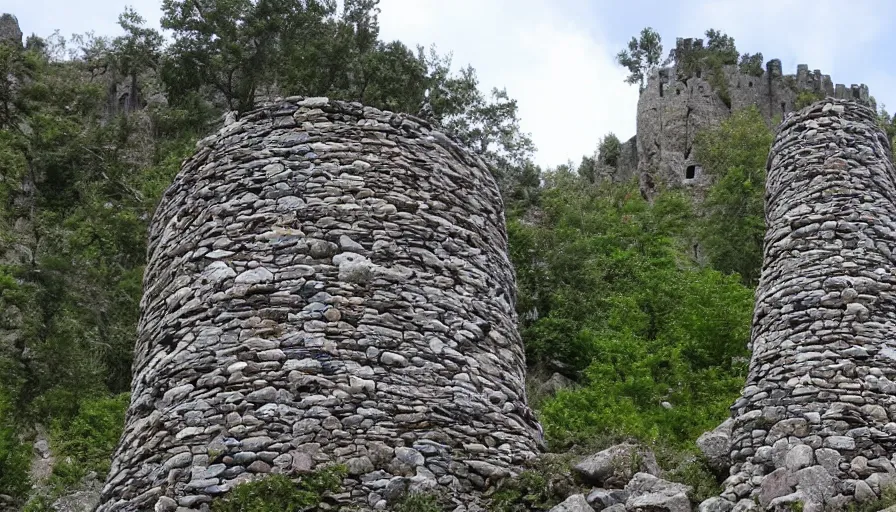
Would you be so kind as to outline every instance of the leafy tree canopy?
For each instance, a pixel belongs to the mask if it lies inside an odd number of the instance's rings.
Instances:
[[[663,50],[661,36],[649,26],[641,30],[639,38],[633,36],[626,49],[621,50],[617,55],[616,59],[619,64],[628,69],[630,73],[626,80],[626,83],[639,85],[639,91],[643,91],[646,85],[646,80],[650,72],[659,65]]]

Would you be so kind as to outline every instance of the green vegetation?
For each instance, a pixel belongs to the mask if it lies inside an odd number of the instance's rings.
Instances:
[[[441,503],[440,497],[436,493],[416,492],[412,492],[400,499],[392,509],[396,512],[440,512],[444,509]]]
[[[880,105],[878,113],[878,121],[880,125],[885,132],[888,138],[891,142],[891,147],[894,162],[896,162],[896,117],[891,117],[884,105]]]
[[[77,413],[71,418],[55,418],[52,426],[51,437],[55,453],[61,460],[53,467],[53,477],[61,484],[67,486],[75,485],[88,473],[93,471],[102,476],[109,470],[109,456],[117,444],[124,425],[125,411],[129,401],[129,393],[123,393],[110,398],[103,398],[72,400],[78,407]]]
[[[811,91],[800,91],[797,96],[794,102],[794,109],[799,110],[808,106],[817,101],[824,99],[825,96],[824,93]]]
[[[340,490],[343,479],[347,473],[345,466],[330,466],[302,476],[296,484],[289,476],[278,474],[269,475],[261,479],[244,483],[236,486],[225,497],[216,499],[211,503],[211,511],[216,512],[296,512],[316,509],[328,493],[335,493]]]
[[[25,495],[30,487],[28,471],[30,463],[30,447],[20,442],[14,424],[10,421],[12,417],[10,404],[0,389],[0,493],[15,497]]]
[[[847,509],[847,512],[878,512],[893,506],[896,505],[896,486],[892,485],[883,489],[879,498],[870,500],[862,503],[851,503]]]
[[[512,219],[509,227],[513,262],[517,269],[520,290],[519,309],[529,365],[566,367],[583,385],[578,389],[563,391],[543,405],[540,416],[549,441],[557,449],[598,436],[686,444],[727,416],[727,409],[739,391],[745,372],[746,345],[752,308],[752,292],[736,278],[694,264],[688,252],[694,215],[686,198],[671,193],[660,197],[651,206],[631,187],[587,187],[567,170],[546,175],[549,185],[541,195],[542,222],[535,226]]]
[[[696,157],[703,165],[706,172],[714,178],[714,185],[710,190],[703,205],[705,216],[701,232],[702,246],[712,266],[725,273],[737,273],[745,284],[754,286],[758,281],[762,260],[762,245],[765,232],[764,213],[764,199],[767,155],[773,141],[774,135],[757,109],[753,107],[735,113],[718,127],[699,134],[695,146]]]
[[[571,473],[571,457],[557,456],[546,456],[538,460],[533,468],[523,471],[515,478],[506,480],[501,482],[492,497],[489,510],[496,512],[525,512],[531,510],[547,510],[561,502],[577,490],[577,485]]]
[[[738,64],[740,73],[748,74],[753,76],[760,77],[764,74],[763,63],[763,55],[761,52],[753,54],[745,53],[741,55],[739,65]]]
[[[629,70],[630,74],[626,79],[627,84],[639,84],[639,91],[643,91],[646,86],[646,80],[651,71],[659,65],[663,49],[660,35],[649,26],[641,30],[639,38],[632,37],[626,49],[621,50],[616,57],[618,63]]]

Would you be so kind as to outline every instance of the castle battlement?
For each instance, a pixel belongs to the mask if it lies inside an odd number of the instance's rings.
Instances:
[[[638,162],[628,161],[615,174],[621,178],[638,174],[643,194],[651,197],[659,186],[681,186],[692,189],[698,198],[710,183],[693,153],[694,140],[699,132],[717,125],[737,110],[756,107],[771,127],[791,113],[798,110],[809,102],[827,97],[872,105],[867,85],[834,83],[830,76],[817,69],[810,72],[808,64],[799,64],[794,74],[783,74],[780,58],[768,60],[763,71],[761,66],[724,65],[719,68],[707,69],[702,58],[692,54],[705,50],[702,39],[680,39],[674,52],[675,64],[652,71],[639,98],[636,145],[633,152]]]

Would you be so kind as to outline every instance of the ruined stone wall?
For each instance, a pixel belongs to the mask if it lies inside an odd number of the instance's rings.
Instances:
[[[886,135],[877,127],[873,110],[856,102],[828,99],[788,116],[780,127],[769,158],[764,265],[758,290],[753,324],[751,367],[742,396],[732,408],[734,419],[731,454],[732,468],[724,494],[701,507],[705,511],[739,510],[791,510],[790,503],[803,502],[805,511],[844,510],[847,501],[872,499],[896,480],[896,336],[896,267],[896,176]]]
[[[298,474],[324,464],[341,461],[350,469],[345,492],[335,498],[366,510],[381,509],[407,489],[446,488],[462,510],[477,510],[478,493],[538,453],[541,432],[525,400],[523,347],[516,329],[514,274],[507,255],[502,199],[485,164],[421,119],[322,98],[291,98],[254,112],[203,142],[167,191],[152,224],[130,405],[125,428],[103,491],[100,511],[199,509],[240,482],[269,473]]]
[[[766,71],[759,77],[741,72],[736,65],[723,68],[730,105],[726,103],[710,82],[709,72],[705,70],[693,76],[681,76],[675,67],[659,69],[652,72],[639,99],[637,117],[637,136],[638,174],[642,191],[651,196],[662,186],[685,187],[699,197],[710,183],[709,177],[702,173],[694,154],[694,143],[698,132],[718,125],[736,111],[753,106],[757,107],[770,126],[794,110],[798,95],[802,92],[811,92],[821,97],[828,96],[865,102],[869,100],[868,88],[863,85],[854,85],[848,88],[840,84],[835,86],[828,75],[823,75],[819,69],[810,73],[807,65],[799,65],[795,75],[782,75],[780,61],[774,59],[768,62]],[[688,166],[697,166],[694,178],[687,177]]]

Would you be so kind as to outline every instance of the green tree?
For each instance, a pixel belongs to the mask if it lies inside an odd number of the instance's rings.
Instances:
[[[713,183],[704,202],[705,216],[700,238],[706,254],[712,266],[723,272],[739,274],[745,284],[755,285],[758,280],[762,261],[762,245],[765,232],[764,213],[764,200],[767,156],[772,144],[774,136],[758,109],[752,107],[736,112],[719,126],[698,134],[695,146],[695,154],[707,173],[713,177]]]
[[[741,55],[739,66],[740,73],[743,73],[758,77],[762,76],[764,72],[763,67],[763,54],[760,52],[753,54],[745,53]]]
[[[627,48],[620,51],[617,55],[616,59],[618,63],[629,70],[630,74],[626,79],[626,83],[633,84],[639,84],[639,91],[643,91],[645,87],[645,81],[652,70],[658,66],[663,52],[661,38],[659,34],[650,27],[645,27],[641,32],[639,38],[632,37]]]
[[[178,100],[190,92],[209,85],[222,97],[229,109],[241,112],[252,110],[259,87],[275,79],[274,69],[281,60],[283,46],[296,48],[298,35],[313,37],[321,33],[319,28],[335,11],[336,3],[331,0],[310,0],[302,2],[286,0],[163,0],[162,28],[173,31],[174,40],[167,53],[164,64],[163,77],[170,93]]]
[[[110,55],[111,61],[119,73],[130,79],[130,91],[127,108],[130,112],[136,110],[139,104],[139,89],[138,78],[141,73],[157,67],[161,56],[161,50],[163,43],[163,37],[158,31],[145,27],[145,21],[132,7],[127,7],[119,17],[119,26],[125,31],[125,35],[116,38],[111,42]]]
[[[706,54],[707,58],[717,59],[723,65],[733,65],[738,63],[738,52],[733,38],[715,29],[710,29],[705,32],[706,40]]]
[[[619,139],[611,132],[610,132],[600,140],[598,147],[598,163],[602,165],[613,167],[617,167],[622,145]]]

